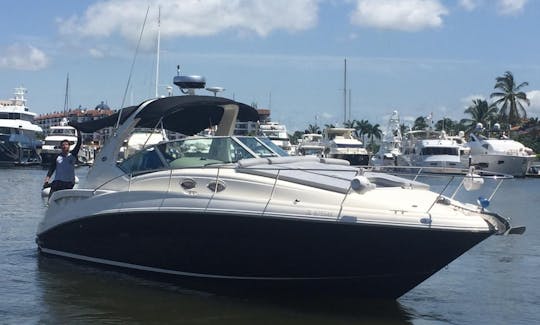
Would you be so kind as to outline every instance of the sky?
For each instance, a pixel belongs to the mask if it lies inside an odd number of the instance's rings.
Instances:
[[[181,75],[200,75],[206,77],[207,85],[226,88],[221,96],[271,110],[271,119],[287,125],[289,132],[306,129],[309,124],[340,124],[345,119],[366,119],[384,128],[392,111],[397,110],[405,123],[411,123],[416,117],[432,115],[435,121],[446,117],[458,120],[465,117],[464,110],[477,98],[489,100],[497,77],[511,70],[517,83],[529,82],[524,89],[532,103],[527,109],[529,117],[540,117],[540,0],[209,0],[50,0],[20,0],[4,2],[0,25],[0,99],[12,98],[14,87],[22,86],[28,89],[27,99],[30,110],[40,114],[63,110],[67,77],[69,73],[69,103],[71,108],[93,108],[102,101],[114,109],[139,103],[155,96],[158,30],[160,35],[158,95],[165,96],[179,65]],[[180,91],[174,86],[173,94],[180,95]],[[347,84],[345,88],[345,59]],[[211,94],[203,90],[198,94]]]

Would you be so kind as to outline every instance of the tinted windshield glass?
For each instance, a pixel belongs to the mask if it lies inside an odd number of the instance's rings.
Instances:
[[[239,142],[240,141],[245,145],[258,156],[261,157],[265,157],[278,156],[278,154],[277,154],[271,150],[255,137],[238,137]],[[273,144],[271,141],[269,142]]]
[[[177,141],[167,142],[157,145],[158,148],[171,168],[200,167],[214,164],[233,163],[241,159],[250,158],[255,157],[229,137],[210,137],[208,138],[190,138]]]
[[[279,156],[289,156],[288,153],[278,146],[272,142],[269,138],[265,137],[257,137],[258,140],[262,142]]]

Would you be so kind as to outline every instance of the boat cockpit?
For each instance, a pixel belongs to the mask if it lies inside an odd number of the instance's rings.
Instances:
[[[161,142],[155,145],[149,146],[121,161],[117,164],[119,168],[127,174],[135,174],[146,173],[157,170],[187,168],[199,168],[211,165],[230,164],[242,159],[253,158],[278,157],[283,155],[263,138],[246,136],[215,136],[213,137],[190,137],[177,140]]]

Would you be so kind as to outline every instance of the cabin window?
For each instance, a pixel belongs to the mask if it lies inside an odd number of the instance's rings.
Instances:
[[[421,149],[421,154],[424,155],[453,155],[457,156],[458,154],[458,148],[448,147],[425,147]]]
[[[150,147],[133,155],[119,164],[119,167],[125,172],[129,174],[133,173],[134,174],[161,169],[165,166],[162,161],[154,147]]]

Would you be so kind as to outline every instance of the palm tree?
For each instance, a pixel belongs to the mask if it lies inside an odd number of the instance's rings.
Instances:
[[[373,125],[369,124],[368,129],[366,134],[367,134],[370,140],[370,145],[369,145],[373,152],[374,142],[374,138],[376,138],[380,140],[382,137],[382,131],[379,124],[375,124]]]
[[[333,124],[325,124],[324,127],[327,128],[335,128],[335,125]]]
[[[486,100],[480,99],[476,99],[472,101],[472,105],[467,108],[463,113],[471,115],[471,118],[466,118],[459,121],[467,127],[467,131],[471,131],[478,123],[482,123],[484,125],[489,125],[496,122],[497,114],[497,108],[495,104],[496,103],[488,104]]]
[[[522,118],[527,118],[527,113],[525,109],[524,104],[530,105],[530,102],[525,92],[521,91],[522,87],[528,86],[528,82],[523,82],[516,86],[513,75],[510,71],[506,71],[503,77],[496,77],[496,84],[493,88],[500,90],[497,92],[493,92],[490,96],[490,98],[496,98],[494,104],[500,107],[499,115],[508,121],[509,124],[520,124]]]
[[[366,135],[370,125],[371,125],[368,120],[359,120],[361,121],[356,121],[355,129],[357,130],[357,135],[362,138],[362,142],[365,143],[365,135]]]
[[[309,133],[318,133],[320,131],[320,127],[319,126],[315,124],[316,125],[309,124],[308,128],[305,130]]]
[[[343,125],[346,128],[354,128],[355,123],[356,125],[356,120],[348,120],[344,122]]]

